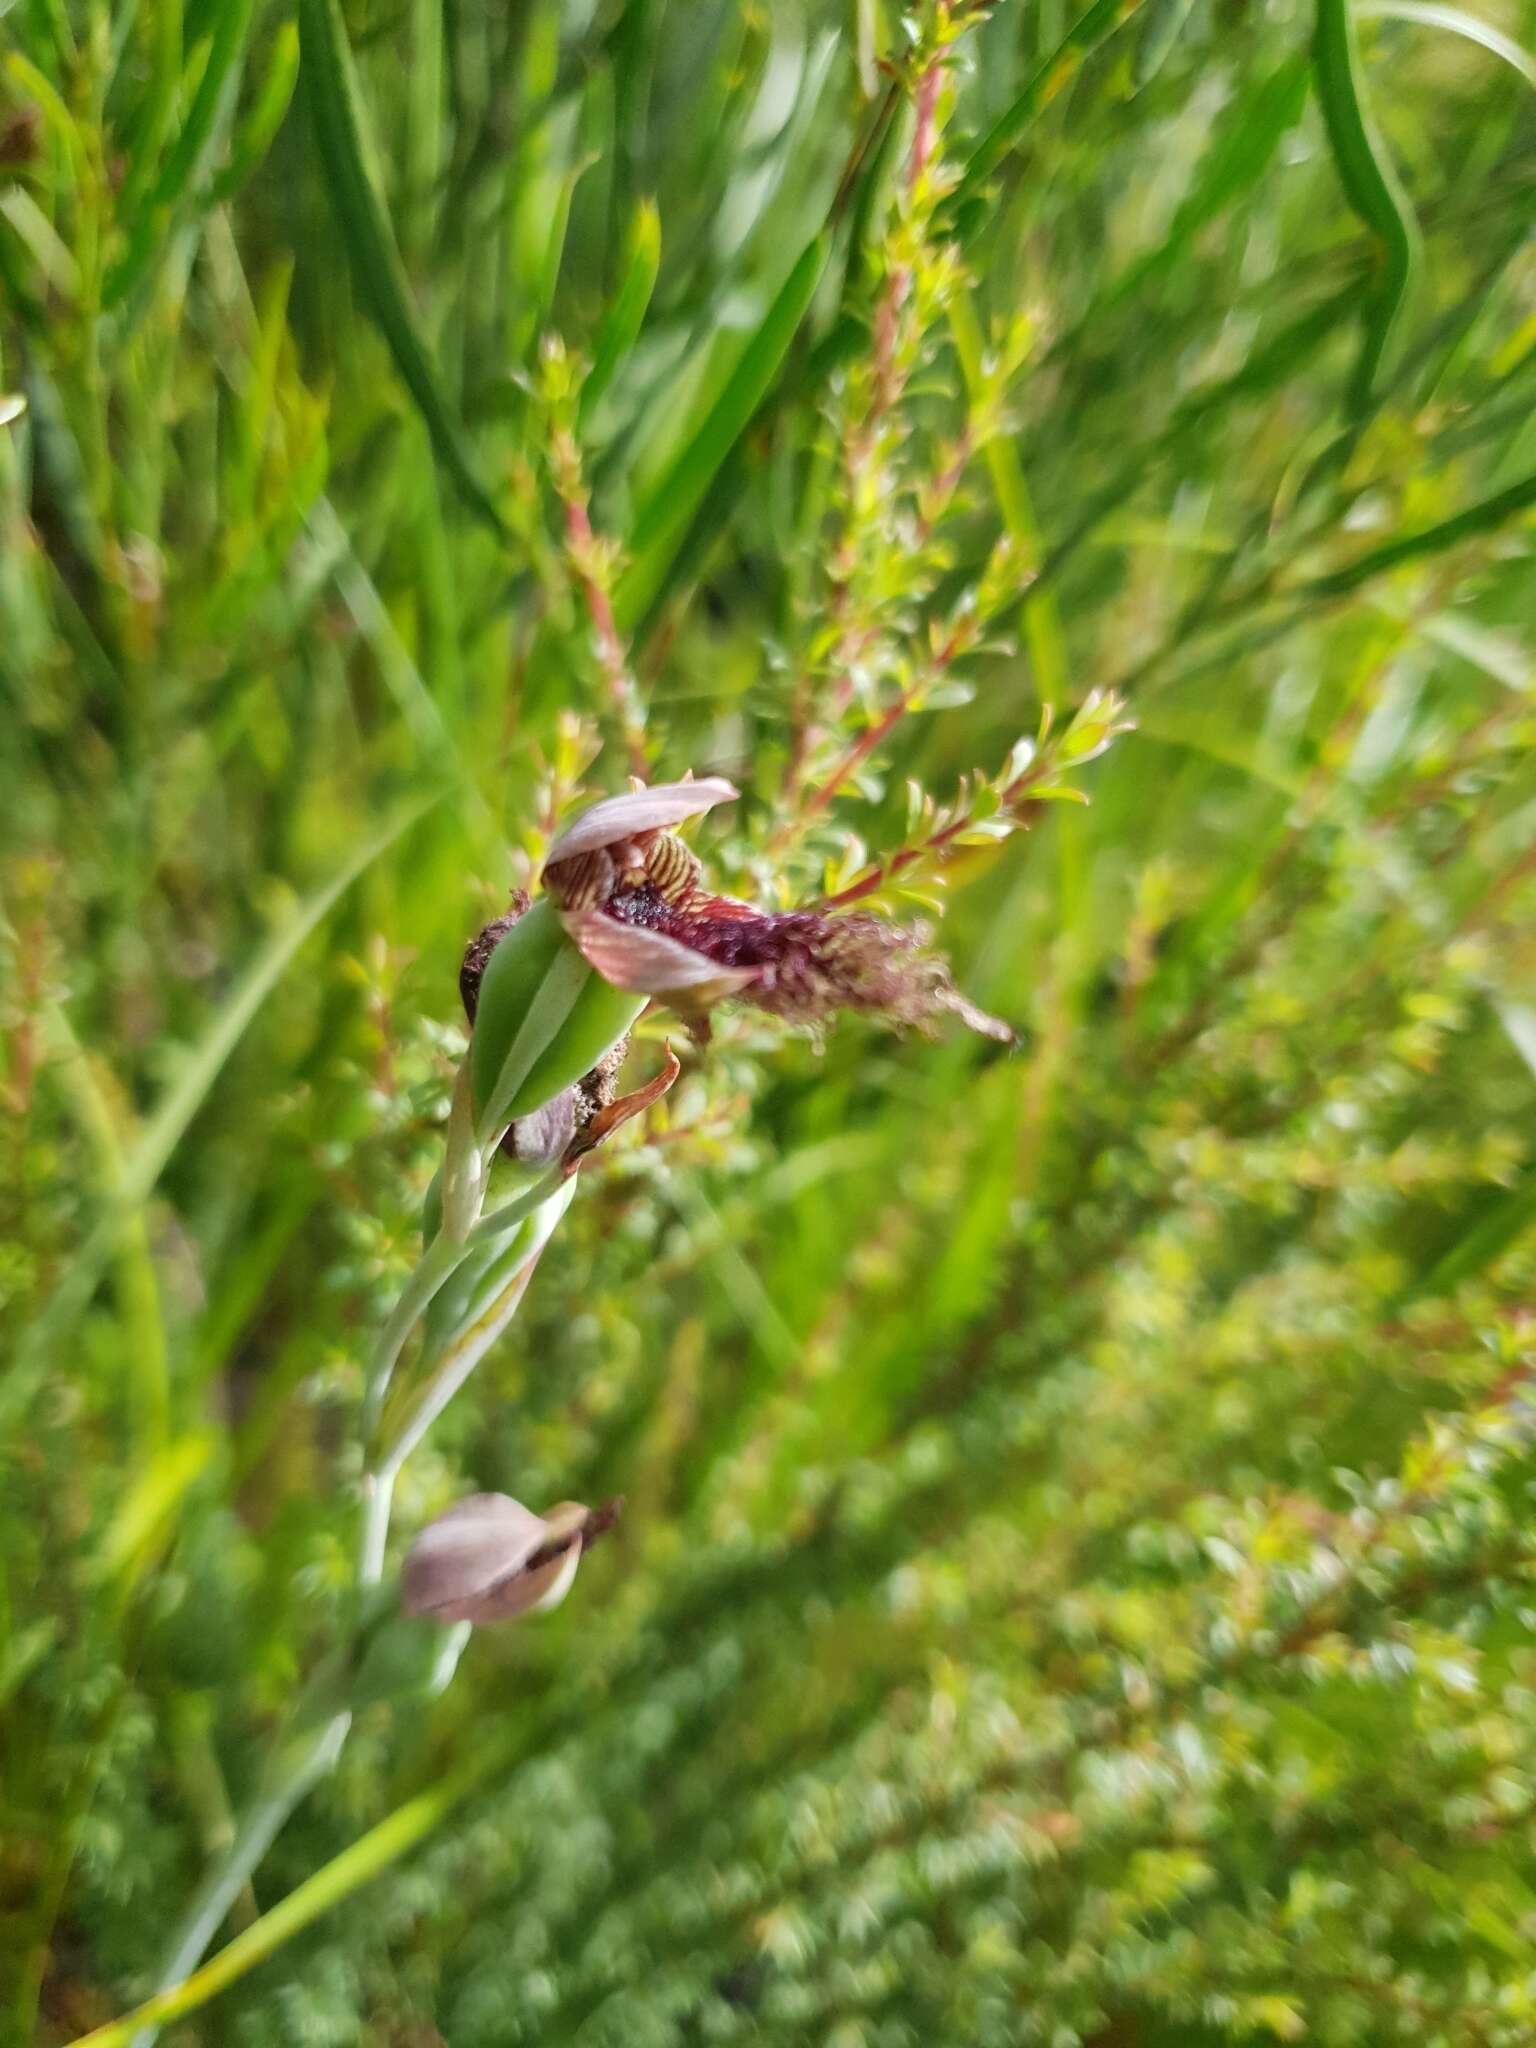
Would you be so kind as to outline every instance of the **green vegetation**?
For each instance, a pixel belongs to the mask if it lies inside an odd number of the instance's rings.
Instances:
[[[0,1310],[0,2038],[60,2048],[152,1995],[195,1892],[283,1764],[308,1787],[237,1894],[160,2037],[177,2048],[1022,2044],[1178,2048],[1254,2042],[1513,2048],[1536,2037],[1536,704],[1536,89],[1533,0],[1001,0],[1001,4],[708,0],[0,0]],[[475,1633],[442,1693],[366,1664],[337,1724],[332,1657],[354,1628],[367,1369],[414,1263],[464,1037],[458,960],[581,798],[690,771],[730,775],[743,795],[689,829],[713,885],[776,908],[832,902],[935,922],[960,987],[1022,1043],[722,1010],[703,1048],[662,1008],[637,1027],[634,1085],[680,1054],[681,1079],[584,1167],[517,1318],[397,1475],[389,1554],[465,1492],[628,1504],[558,1612]]]

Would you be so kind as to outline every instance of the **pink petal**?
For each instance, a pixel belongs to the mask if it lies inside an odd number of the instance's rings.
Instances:
[[[557,863],[655,829],[669,827],[739,795],[735,787],[722,777],[707,778],[652,786],[600,801],[581,813],[548,850],[547,864]]]
[[[508,1495],[479,1493],[458,1502],[421,1532],[405,1558],[401,1579],[402,1605],[407,1615],[430,1615],[443,1620],[476,1619],[479,1607],[498,1585],[519,1572],[524,1561],[549,1539],[549,1524]]]
[[[568,913],[562,921],[585,960],[605,981],[622,990],[657,995],[708,990],[711,998],[724,997],[757,979],[757,970],[728,969],[666,935],[640,927],[623,924],[599,911]]]

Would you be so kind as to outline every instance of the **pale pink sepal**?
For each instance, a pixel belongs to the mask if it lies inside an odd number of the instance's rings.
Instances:
[[[568,1588],[581,1556],[580,1539],[530,1572],[526,1561],[566,1533],[574,1518],[578,1528],[587,1511],[565,1503],[544,1519],[505,1494],[478,1494],[458,1502],[421,1532],[405,1558],[400,1585],[405,1614],[481,1624],[510,1618],[556,1604]]]
[[[631,838],[641,833],[671,827],[718,804],[736,798],[740,792],[727,780],[717,776],[647,787],[599,801],[578,815],[549,849],[546,860],[551,865]]]

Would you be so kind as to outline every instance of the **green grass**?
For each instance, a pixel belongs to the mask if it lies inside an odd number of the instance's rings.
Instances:
[[[1028,832],[901,868],[881,907],[934,918],[964,990],[1019,1029],[1019,1051],[841,1021],[820,1040],[729,1011],[702,1053],[663,1014],[642,1025],[637,1075],[677,1039],[682,1082],[586,1170],[515,1324],[399,1477],[394,1547],[465,1490],[629,1503],[558,1613],[474,1637],[442,1697],[375,1698],[239,1897],[164,2039],[179,2044],[1043,2043],[1152,2048],[1273,2040],[1514,2048],[1536,2025],[1532,1367],[1536,508],[1536,9],[1393,5],[1005,4],[956,25],[928,167],[911,171],[923,52],[884,0],[338,7],[329,0],[20,0],[0,16],[0,398],[0,1028],[0,1949],[5,2039],[63,2045],[146,1999],[182,1908],[254,1793],[271,1740],[351,1614],[364,1365],[413,1261],[461,1042],[457,959],[581,793],[717,770],[744,792],[697,834],[720,885],[784,906],[839,892],[944,821],[1052,710],[1061,777],[1093,800],[1034,804]],[[1067,759],[1073,708],[1117,689],[1137,725],[1101,760]]]

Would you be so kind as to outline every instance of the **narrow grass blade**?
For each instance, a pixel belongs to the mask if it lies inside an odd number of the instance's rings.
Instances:
[[[202,1105],[228,1057],[305,942],[353,882],[441,796],[436,792],[407,806],[354,853],[335,876],[309,896],[292,918],[272,935],[219,1010],[173,1086],[125,1158],[114,1199],[66,1271],[51,1301],[33,1324],[6,1385],[3,1416],[9,1419],[23,1409],[38,1366],[87,1304],[111,1254],[123,1222],[146,1200],[177,1143]]]
[[[1459,35],[1501,59],[1518,73],[1531,87],[1536,88],[1536,57],[1497,28],[1457,7],[1439,4],[1437,0],[1360,0],[1356,10],[1360,18],[1391,19],[1419,26],[1436,28]]]
[[[169,223],[178,210],[196,197],[209,182],[211,159],[232,114],[255,10],[255,0],[224,0],[215,13],[207,58],[186,121],[167,155],[147,201],[142,207],[129,249],[108,279],[103,300],[108,309],[124,304],[145,286],[170,243]]]
[[[654,200],[644,199],[637,208],[628,235],[623,274],[620,285],[597,337],[591,367],[581,392],[579,420],[585,426],[638,336],[655,284],[660,262],[660,218]]]
[[[1528,1169],[1514,1187],[1496,1194],[1478,1206],[1471,1225],[1422,1277],[1409,1284],[1393,1304],[1398,1309],[1414,1301],[1449,1296],[1460,1285],[1483,1274],[1536,1220],[1536,1172]]]
[[[231,147],[229,164],[212,186],[211,202],[222,205],[240,191],[264,160],[288,111],[299,72],[299,42],[296,24],[285,21],[276,34],[266,72],[249,111],[240,124]]]
[[[176,1083],[125,1161],[123,1183],[125,1201],[142,1202],[158,1179],[169,1156],[203,1102],[228,1057],[309,936],[361,874],[440,798],[435,792],[408,805],[375,834],[363,842],[333,877],[308,897],[297,911],[266,943],[222,1007]]]
[[[379,1876],[425,1839],[467,1795],[504,1768],[516,1751],[512,1736],[485,1744],[466,1765],[395,1810],[232,1940],[210,1961],[169,1991],[156,1995],[119,2019],[77,2038],[71,2048],[125,2048],[141,2028],[154,2027],[197,2010],[279,1950],[309,1925]]]
[[[1223,118],[1163,241],[1133,262],[1107,290],[1104,304],[1118,303],[1155,273],[1174,266],[1197,234],[1260,181],[1285,133],[1297,123],[1305,103],[1309,73],[1305,56],[1295,56],[1240,96]]]
[[[303,77],[320,153],[327,172],[327,189],[361,294],[386,341],[401,376],[425,420],[438,456],[472,511],[503,539],[506,527],[473,466],[458,421],[443,392],[409,304],[405,277],[389,223],[365,162],[360,97],[351,58],[335,0],[300,0],[298,15]]]
[[[1140,93],[1156,78],[1175,46],[1192,10],[1193,0],[1149,0],[1131,66],[1134,91]]]
[[[1144,0],[1094,0],[1048,57],[1037,68],[1018,95],[973,152],[948,203],[953,217],[969,217],[972,202],[980,198],[982,187],[1028,129],[1035,116],[1075,75],[1089,50],[1112,34],[1136,13]],[[982,209],[975,209],[978,220],[986,218]]]
[[[698,507],[781,370],[790,347],[809,308],[827,260],[829,239],[821,234],[802,253],[715,402],[695,433],[657,484],[638,514],[632,539],[632,559],[615,593],[615,613],[621,631],[631,631],[660,593]]]
[[[1386,352],[1404,307],[1417,261],[1418,230],[1383,145],[1375,136],[1362,93],[1350,0],[1318,0],[1312,49],[1313,74],[1335,164],[1349,204],[1377,243],[1378,276],[1365,304],[1360,352],[1347,394],[1348,410],[1358,420],[1371,407]]]
[[[986,444],[984,452],[1002,520],[1028,568],[1037,573],[1041,565],[1042,539],[1019,454],[1013,440],[997,433]],[[1040,702],[1056,707],[1066,704],[1068,693],[1067,656],[1055,594],[1043,591],[1032,601],[1026,596],[1022,614],[1023,631]],[[950,328],[966,385],[973,401],[979,399],[984,381],[983,343],[979,325],[967,294],[958,290],[950,305]]]
[[[1341,569],[1301,585],[1298,594],[1304,597],[1332,598],[1343,595],[1388,570],[1417,557],[1435,555],[1476,534],[1494,529],[1524,510],[1536,505],[1536,473],[1470,506],[1445,521],[1380,546]]]

